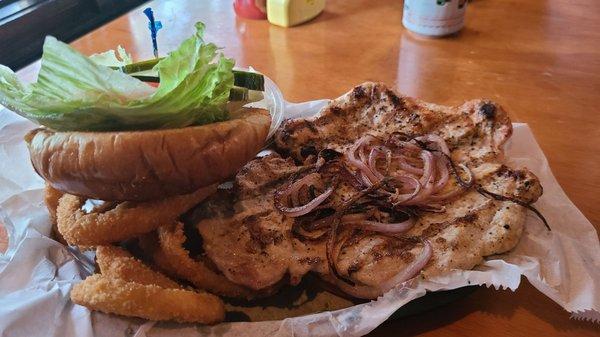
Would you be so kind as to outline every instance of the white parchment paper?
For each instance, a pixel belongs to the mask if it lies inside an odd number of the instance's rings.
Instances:
[[[9,232],[9,248],[5,254],[0,254],[0,335],[5,336],[201,336],[358,336],[366,334],[384,321],[398,308],[429,291],[454,289],[468,285],[482,285],[514,289],[518,288],[522,274],[541,292],[555,301],[576,318],[600,321],[600,246],[596,230],[566,196],[552,174],[545,157],[526,124],[514,124],[514,135],[507,144],[506,153],[510,165],[515,167],[526,166],[539,177],[544,188],[544,194],[535,205],[549,220],[552,232],[546,231],[541,222],[533,216],[528,217],[523,236],[516,248],[508,254],[491,257],[482,265],[472,271],[455,271],[446,276],[426,281],[414,282],[402,288],[393,289],[377,300],[346,309],[274,321],[251,323],[223,323],[212,327],[166,323],[157,323],[97,313],[90,313],[86,308],[72,304],[69,299],[69,292],[72,286],[93,271],[93,257],[67,248],[48,238],[50,227],[46,210],[43,204],[43,181],[34,173],[22,136],[35,125],[6,110],[0,110],[0,220]],[[314,115],[328,100],[321,100],[297,104],[286,104],[285,113],[287,118]]]

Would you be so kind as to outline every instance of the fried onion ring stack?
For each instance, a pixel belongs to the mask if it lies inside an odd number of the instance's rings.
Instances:
[[[173,320],[179,322],[187,322],[211,324],[222,321],[225,313],[223,303],[218,297],[208,293],[184,289],[176,282],[149,267],[126,251],[115,246],[97,246],[97,261],[100,268],[100,274],[92,275],[79,284],[75,285],[71,292],[71,297],[74,302],[92,309],[108,313],[139,317],[151,320]]]
[[[53,237],[63,243],[77,247],[82,250],[95,249],[99,273],[92,275],[72,288],[71,297],[73,302],[97,311],[152,320],[210,324],[218,323],[224,319],[224,304],[218,296],[252,298],[253,294],[248,290],[227,280],[224,276],[207,266],[202,260],[194,258],[184,247],[186,239],[182,223],[177,222],[181,215],[215,192],[218,187],[214,184],[189,194],[169,197],[162,200],[148,201],[101,202],[61,192],[49,186],[45,189],[45,200],[53,227]],[[145,253],[138,257],[119,245],[136,247]],[[178,281],[190,283],[194,288],[182,285]]]

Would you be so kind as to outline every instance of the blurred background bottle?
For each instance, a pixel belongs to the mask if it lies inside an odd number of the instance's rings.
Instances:
[[[267,19],[266,0],[234,0],[233,4],[236,15],[242,17],[251,19],[262,20]]]
[[[443,36],[455,33],[462,29],[467,5],[467,0],[404,0],[403,24],[408,30],[422,35],[436,37]]]
[[[311,20],[320,14],[324,10],[326,1],[324,0],[268,0],[267,3],[268,21],[273,24],[284,27],[288,27],[301,24]]]

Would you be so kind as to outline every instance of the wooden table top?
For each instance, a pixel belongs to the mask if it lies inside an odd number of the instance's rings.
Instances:
[[[549,160],[553,172],[570,198],[598,229],[600,222],[600,209],[597,205],[600,183],[600,0],[497,1],[472,0],[467,11],[466,27],[456,36],[439,39],[420,38],[406,31],[401,25],[402,1],[329,0],[324,13],[307,24],[287,29],[271,25],[267,22],[237,19],[230,1],[186,1],[159,1],[148,3],[164,26],[157,37],[162,54],[173,49],[193,32],[193,23],[199,20],[207,24],[206,40],[223,47],[225,55],[235,58],[239,66],[252,66],[272,78],[279,86],[288,101],[299,101],[336,97],[363,81],[381,81],[394,86],[402,93],[440,104],[456,105],[471,98],[487,97],[501,103],[509,112],[513,120],[528,123]],[[423,336],[454,336],[475,335],[498,336],[598,336],[598,327],[588,323],[570,320],[569,314],[524,281],[516,292],[481,289],[468,297],[420,316],[385,323],[373,332],[373,336],[416,335]],[[151,58],[152,53],[146,19],[139,8],[71,43],[75,48],[87,54],[112,49],[121,44],[138,59]],[[33,78],[39,65],[35,64],[20,71],[22,78]]]

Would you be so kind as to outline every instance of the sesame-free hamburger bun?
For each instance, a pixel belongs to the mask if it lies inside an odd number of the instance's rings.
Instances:
[[[116,201],[141,201],[164,198],[169,196],[190,193],[202,187],[219,182],[231,176],[258,153],[266,141],[271,121],[268,110],[252,108],[243,108],[231,116],[231,120],[204,125],[173,129],[136,131],[98,132],[56,132],[44,127],[30,131],[26,137],[33,167],[52,187],[63,192],[93,199]]]

